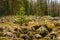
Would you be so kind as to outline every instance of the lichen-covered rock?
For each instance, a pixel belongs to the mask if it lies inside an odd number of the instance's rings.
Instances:
[[[49,20],[45,20],[45,25],[46,23],[47,28],[51,29],[55,28],[55,26],[53,22]]]
[[[40,28],[35,31],[38,32],[43,33],[44,31],[48,32],[47,28],[45,26],[41,26]]]
[[[6,22],[6,23],[3,23],[2,24],[0,23],[0,37],[10,37],[10,39],[7,38],[6,40],[10,40],[11,39],[11,40],[60,40],[60,22],[59,19],[53,17],[50,17],[50,16],[44,16],[40,18],[35,18],[34,19],[32,18],[33,19],[28,22],[27,23],[21,26],[21,25],[18,24],[8,23]],[[12,39],[11,38],[12,38]]]
[[[41,26],[40,28],[36,30],[36,33],[40,34],[42,37],[45,37],[49,32],[45,26]]]
[[[39,34],[35,34],[35,36],[37,39],[41,39],[43,37]]]
[[[3,32],[0,32],[0,36],[3,36]]]

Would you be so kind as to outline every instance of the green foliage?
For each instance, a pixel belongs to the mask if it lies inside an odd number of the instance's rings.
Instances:
[[[15,23],[21,24],[25,23],[29,21],[29,18],[26,14],[25,16],[26,11],[25,13],[25,8],[24,1],[22,0],[18,1],[20,0],[17,0],[18,4],[17,13],[16,14]]]
[[[24,15],[25,13],[25,8],[24,7],[20,7],[16,14],[17,15]]]
[[[28,16],[26,15],[22,15],[24,16],[20,15],[20,17],[18,14],[15,19],[15,23],[21,24],[26,23],[30,20]]]

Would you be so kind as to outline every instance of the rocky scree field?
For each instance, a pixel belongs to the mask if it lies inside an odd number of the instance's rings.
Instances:
[[[0,18],[0,40],[60,40],[60,18],[59,17],[55,17],[47,16],[39,17],[31,16],[33,17],[29,16],[30,20],[29,22],[25,23],[21,24],[23,25],[17,24],[15,24],[13,19],[15,18],[10,16],[9,16],[11,19],[8,18],[8,16],[7,15],[4,19],[4,17]]]

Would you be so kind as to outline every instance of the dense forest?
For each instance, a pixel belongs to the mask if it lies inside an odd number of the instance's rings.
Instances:
[[[19,14],[32,15],[36,15],[40,16],[47,15],[55,16],[59,16],[60,12],[59,9],[60,11],[60,2],[59,4],[58,0],[52,1],[54,0],[35,0],[37,1],[31,0],[24,0],[26,1],[22,0],[1,0],[0,3],[0,15],[14,15]]]
[[[0,40],[60,40],[60,1],[58,0],[0,0]]]

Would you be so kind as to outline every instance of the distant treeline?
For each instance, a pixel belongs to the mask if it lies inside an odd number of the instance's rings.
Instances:
[[[27,0],[0,0],[0,15],[17,15],[15,14],[24,15],[31,15],[42,16],[47,15],[56,16],[60,16],[60,3],[58,3],[58,0],[52,1],[54,0],[49,1],[51,0],[35,0],[37,1],[29,0],[31,1]]]

